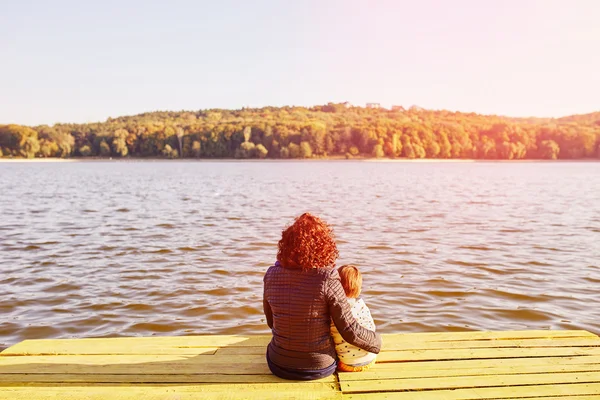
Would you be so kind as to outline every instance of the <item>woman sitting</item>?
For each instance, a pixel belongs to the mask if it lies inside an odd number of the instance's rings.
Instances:
[[[378,333],[371,331],[360,326],[354,317],[340,281],[339,273],[334,267],[339,254],[334,239],[332,229],[318,217],[305,213],[296,219],[293,225],[284,230],[278,245],[277,262],[265,273],[263,303],[264,311],[268,325],[272,331],[273,337],[267,349],[267,362],[271,371],[281,378],[297,380],[311,380],[330,376],[336,370],[336,349],[330,333],[330,323],[333,322],[343,339],[350,344],[372,353],[379,353],[381,346],[381,339]]]

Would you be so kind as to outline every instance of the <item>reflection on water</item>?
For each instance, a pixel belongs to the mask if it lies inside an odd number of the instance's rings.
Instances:
[[[340,263],[356,263],[364,273],[364,295],[382,332],[417,331],[577,328],[600,332],[600,201],[600,163],[411,163],[323,162],[147,162],[23,163],[0,164],[0,347],[30,338],[96,337],[122,335],[240,334],[268,332],[262,313],[262,276],[274,260],[280,231],[298,214],[307,210],[322,216],[335,227],[341,255]]]

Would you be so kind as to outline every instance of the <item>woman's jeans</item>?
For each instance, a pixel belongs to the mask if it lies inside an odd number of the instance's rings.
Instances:
[[[280,367],[273,363],[271,361],[268,356],[266,357],[269,368],[273,374],[281,378],[291,380],[314,380],[323,378],[327,377],[331,375],[335,372],[337,366],[335,362],[330,366],[326,368],[322,369],[314,370],[292,370]]]

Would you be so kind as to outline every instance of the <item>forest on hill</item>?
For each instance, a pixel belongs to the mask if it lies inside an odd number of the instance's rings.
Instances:
[[[0,125],[0,157],[128,157],[201,158],[270,158],[274,159],[340,157],[475,159],[600,159],[600,112],[559,118],[512,118],[471,113],[426,110],[416,107],[395,110],[349,107],[345,104],[330,103],[326,105],[310,107],[284,107],[246,108],[239,110],[210,109],[197,111],[155,112],[109,119],[102,123],[44,125],[31,127],[20,125]]]

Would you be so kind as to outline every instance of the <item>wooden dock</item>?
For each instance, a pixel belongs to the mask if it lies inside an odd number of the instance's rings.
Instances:
[[[432,400],[505,399],[556,400],[600,399],[600,337],[585,331],[501,331],[496,332],[424,333],[384,335],[384,348],[378,358],[378,364],[370,371],[359,373],[340,373],[319,381],[295,382],[280,379],[270,374],[264,356],[270,336],[203,336],[57,340],[27,340],[0,352],[0,400],[72,399],[173,400],[206,399],[405,399]]]

